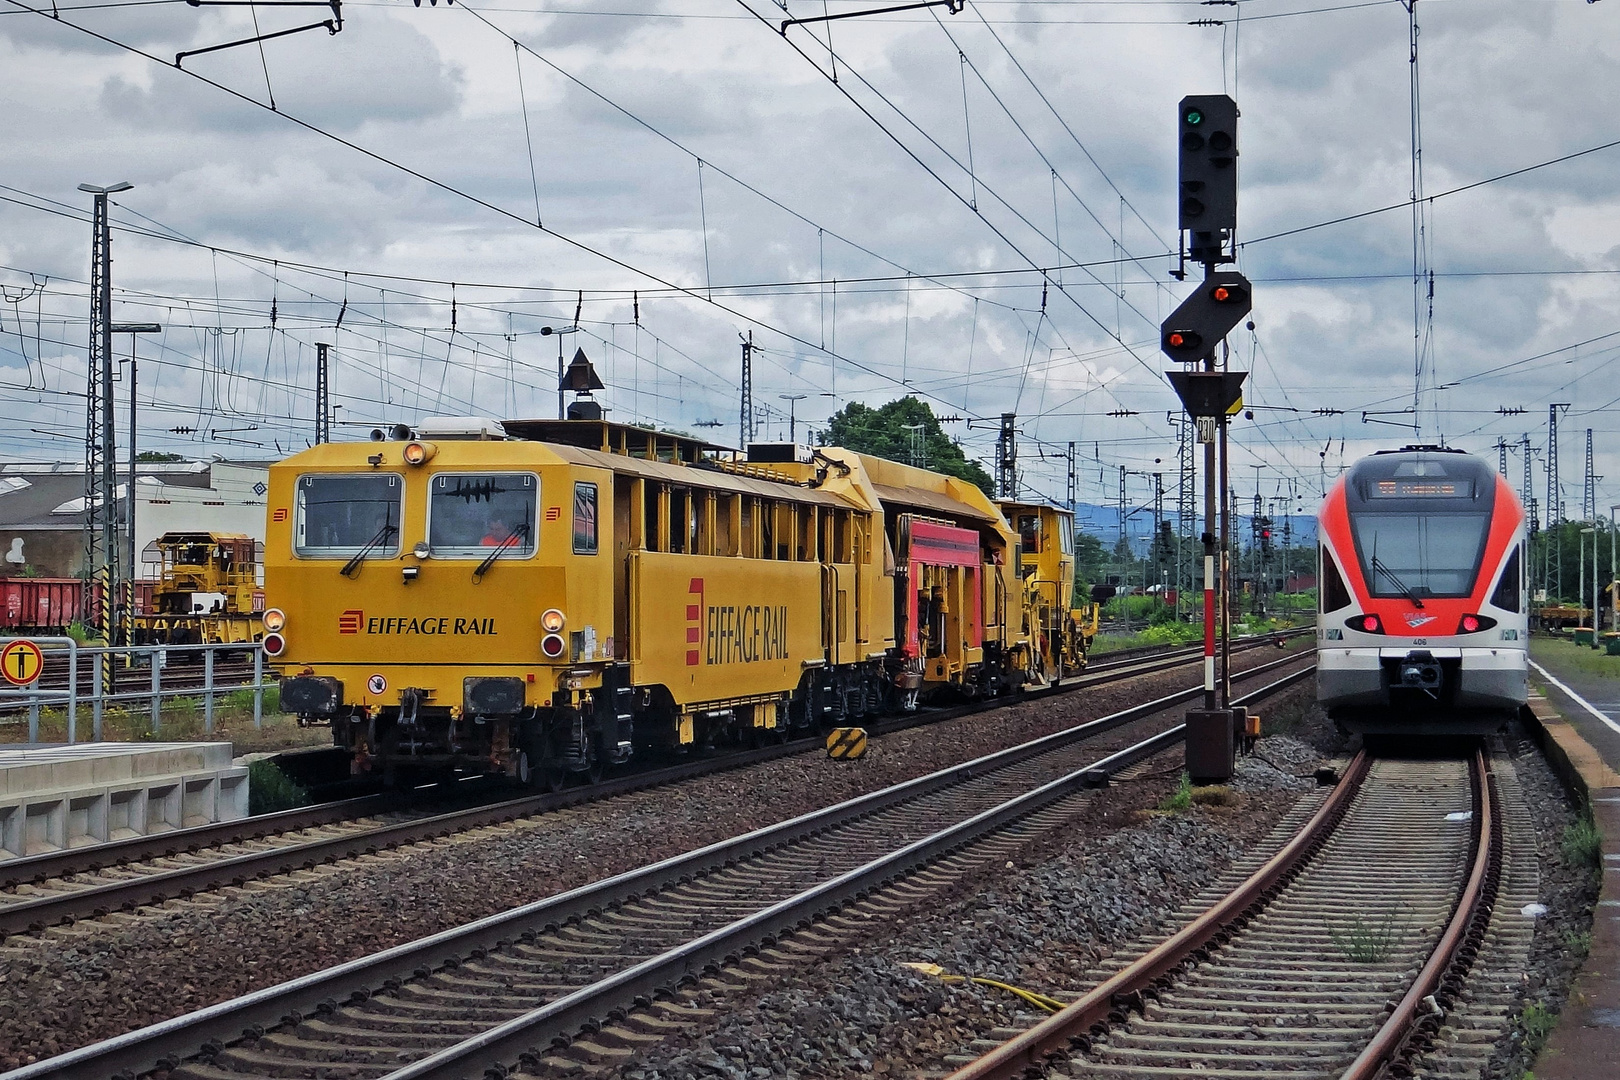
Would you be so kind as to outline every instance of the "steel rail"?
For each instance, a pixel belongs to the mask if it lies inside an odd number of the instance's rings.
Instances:
[[[1476,748],[1471,769],[1475,826],[1470,875],[1448,926],[1419,974],[1378,1032],[1342,1075],[1340,1080],[1373,1080],[1398,1058],[1422,1047],[1431,1040],[1451,1002],[1462,989],[1462,979],[1482,945],[1494,904],[1501,871],[1503,827],[1500,804],[1483,749]],[[1440,1011],[1420,1010],[1425,998],[1435,995]]]
[[[1038,1069],[1048,1056],[1067,1050],[1074,1039],[1088,1037],[1093,1027],[1106,1022],[1126,1002],[1141,995],[1196,954],[1221,941],[1258,906],[1269,900],[1325,841],[1343,819],[1371,764],[1364,750],[1354,757],[1341,781],[1308,822],[1285,845],[1246,880],[1196,919],[1057,1013],[951,1074],[946,1080],[1018,1080],[1029,1069]]]
[[[12,934],[31,932],[77,918],[99,916],[223,886],[234,885],[537,814],[810,751],[822,745],[817,737],[689,762],[554,793],[527,796],[356,832],[232,856],[205,864],[145,874],[8,904],[0,896],[0,939]],[[0,864],[0,874],[9,883],[34,882],[113,865],[174,854],[342,820],[324,807],[281,812],[271,830],[255,832],[252,818],[151,837],[139,837],[82,850],[30,857],[15,864]],[[1061,683],[1014,696],[904,716],[871,726],[880,735],[1064,693],[1148,672],[1132,671],[1096,677],[1076,676]],[[1245,679],[1302,658],[1292,654],[1234,674]],[[1201,690],[1194,688],[1149,704],[1160,708],[1189,699]]]
[[[821,834],[851,821],[1066,746],[1172,707],[1203,691],[1184,691],[739,836],[271,987],[5,1073],[1,1080],[81,1080],[92,1077],[140,1076],[154,1069],[174,1069],[187,1058],[217,1053],[220,1048],[276,1026],[335,1011],[342,1001],[361,1002],[378,990],[445,969],[539,931],[553,929],[667,887]],[[795,897],[796,907],[778,903],[729,927],[724,938],[711,933],[678,950],[614,975],[593,1002],[575,992],[521,1019],[567,1025],[582,1017],[587,1021],[634,1006],[708,966],[741,956],[745,938],[769,939],[812,921],[814,912],[858,898],[916,865],[914,858],[931,859],[971,841],[972,835],[945,830]],[[1093,785],[1099,766],[1118,770],[1179,740],[1185,725],[1180,725],[1014,799],[1025,815],[1078,787]],[[1009,819],[1008,803],[972,816],[954,828],[983,831]],[[467,1053],[500,1054],[519,1030],[507,1024],[498,1040],[482,1035]],[[1315,671],[1311,664],[1242,699],[1249,702],[1292,685]]]

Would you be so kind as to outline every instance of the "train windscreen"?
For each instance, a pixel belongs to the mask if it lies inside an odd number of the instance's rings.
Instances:
[[[299,556],[328,557],[350,557],[369,546],[373,555],[390,558],[398,553],[403,485],[397,473],[370,473],[357,475],[310,474],[299,477],[296,490],[295,549]]]
[[[434,477],[430,492],[428,532],[430,551],[438,557],[484,557],[498,547],[516,557],[528,557],[536,550],[539,481],[532,473],[500,474],[440,473]]]
[[[1374,597],[1467,597],[1473,588],[1489,522],[1489,514],[1438,514],[1357,512],[1350,515],[1363,574]]]

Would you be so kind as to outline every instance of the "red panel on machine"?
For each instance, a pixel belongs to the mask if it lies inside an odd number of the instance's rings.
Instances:
[[[913,520],[910,524],[908,560],[934,566],[978,566],[981,558],[978,534],[973,530]]]
[[[971,608],[967,615],[968,628],[967,645],[974,648],[982,646],[983,624],[979,573],[982,557],[978,533],[974,530],[914,520],[909,523],[907,560],[912,565],[968,567],[965,577],[965,592],[970,598]],[[902,647],[905,655],[914,658],[921,654],[918,632],[918,599],[916,590],[912,587],[907,598],[907,635]],[[914,582],[918,576],[913,570],[911,577]]]

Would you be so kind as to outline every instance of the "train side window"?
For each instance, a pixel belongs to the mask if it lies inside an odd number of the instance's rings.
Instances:
[[[669,496],[669,551],[673,553],[685,553],[688,549],[688,538],[690,534],[690,502],[688,492],[684,489],[671,489]]]
[[[574,488],[573,519],[573,553],[578,554],[596,554],[598,550],[598,486],[593,483],[576,482]]]
[[[296,490],[295,553],[301,556],[328,557],[349,557],[376,541],[371,553],[379,557],[393,557],[399,552],[403,491],[401,476],[391,473],[374,473],[355,475],[312,474],[299,477]]]
[[[1031,554],[1038,554],[1040,550],[1040,520],[1038,516],[1032,514],[1019,516],[1020,549],[1022,553]]]
[[[800,509],[798,520],[797,557],[799,561],[814,561],[816,557],[816,535],[817,507],[805,506]]]
[[[734,556],[738,553],[736,516],[737,512],[737,497],[732,494],[720,493],[716,495],[715,518],[715,555]]]
[[[1332,612],[1348,606],[1351,602],[1350,595],[1331,553],[1324,547],[1318,547],[1321,566],[1320,583],[1321,604],[1323,612]]]
[[[441,473],[434,476],[430,485],[428,537],[431,552],[440,557],[480,557],[486,556],[491,548],[502,547],[513,556],[530,556],[535,553],[539,481],[533,474]]]
[[[1058,530],[1061,554],[1069,556],[1074,555],[1074,537],[1071,519],[1060,518],[1060,526]]]
[[[739,554],[745,557],[757,557],[757,538],[754,527],[755,515],[755,499],[743,495],[739,500],[740,504],[739,521]]]
[[[1520,610],[1520,549],[1515,545],[1509,557],[1490,600],[1491,605],[1515,613]]]

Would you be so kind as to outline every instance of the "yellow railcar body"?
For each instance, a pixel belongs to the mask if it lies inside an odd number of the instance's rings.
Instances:
[[[1096,631],[1097,615],[1095,605],[1082,609],[1074,607],[1075,568],[1073,515],[1069,511],[1048,504],[999,499],[998,504],[1016,538],[1015,571],[1021,582],[1024,613],[1041,674],[1048,679],[1061,678],[1084,669]]]
[[[669,749],[845,722],[917,700],[923,692],[997,693],[1028,682],[1033,661],[1010,530],[992,502],[962,481],[833,448],[762,461],[727,459],[705,443],[597,421],[479,421],[474,434],[414,440],[317,446],[271,468],[265,586],[276,624],[266,646],[281,671],[283,708],[333,723],[334,741],[351,749],[356,768],[501,771],[545,782],[626,760],[636,746]]]

